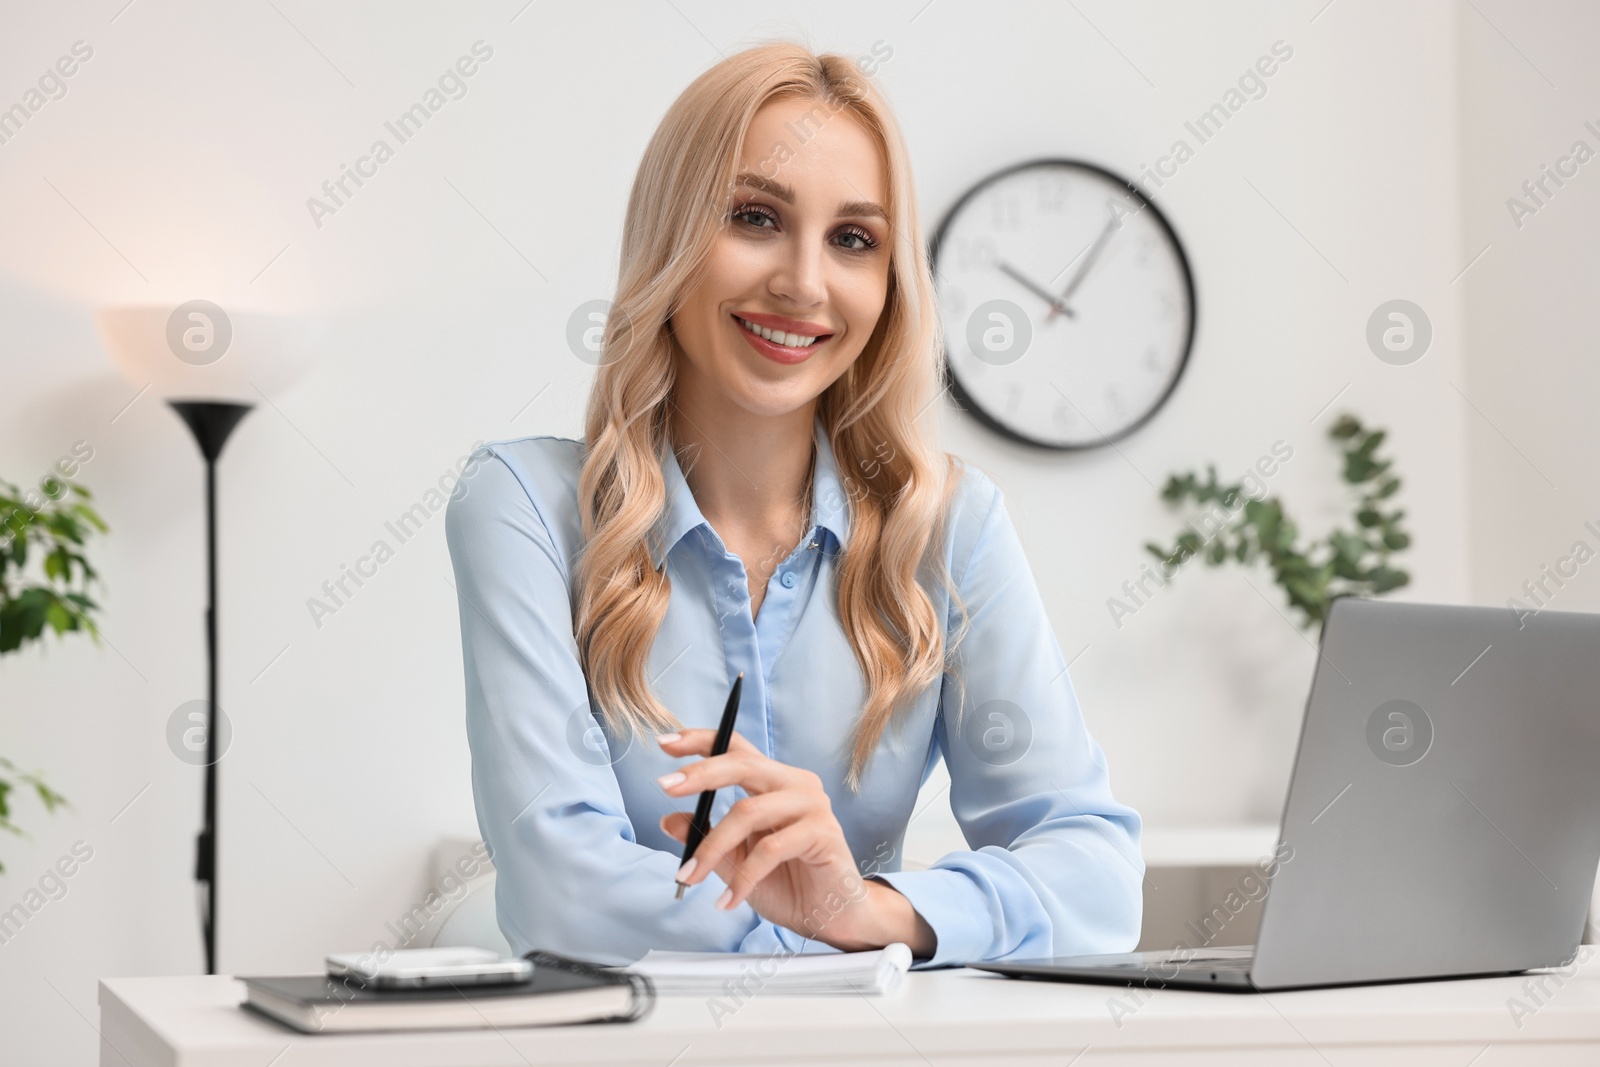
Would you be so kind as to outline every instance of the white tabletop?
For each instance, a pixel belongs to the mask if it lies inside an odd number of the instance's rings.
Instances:
[[[1115,1051],[1118,1065],[1175,1062],[1293,1064],[1415,1063],[1486,1067],[1516,1062],[1600,1064],[1600,957],[1563,981],[1555,974],[1241,995],[1013,980],[965,968],[911,973],[890,996],[755,996],[717,1022],[707,997],[660,997],[648,1015],[632,1023],[522,1029],[355,1035],[301,1035],[239,1008],[244,986],[229,976],[193,976],[107,979],[100,984],[102,1064],[165,1065],[172,1067],[312,1067],[611,1064],[687,1067],[691,1064],[988,1064],[1008,1054],[1006,1063],[1066,1065],[1089,1049],[1084,1067]],[[1512,998],[1532,1011],[1514,1018]]]

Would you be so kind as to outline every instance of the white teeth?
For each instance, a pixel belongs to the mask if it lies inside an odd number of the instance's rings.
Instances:
[[[819,339],[815,336],[807,336],[771,330],[756,324],[735,316],[744,328],[774,343],[790,347],[809,347]]]

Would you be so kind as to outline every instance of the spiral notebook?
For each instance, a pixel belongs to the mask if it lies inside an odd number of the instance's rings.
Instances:
[[[617,971],[648,979],[660,995],[721,995],[733,987],[751,993],[800,994],[886,994],[896,989],[913,960],[910,948],[903,943],[893,943],[881,949],[855,952],[815,952],[791,954],[690,952],[652,950],[636,962]]]
[[[457,1029],[557,1025],[609,1021],[629,1021],[641,1017],[654,1002],[654,990],[648,977],[620,973],[554,953],[535,950],[525,956],[536,964],[529,980],[501,985],[406,989],[363,988],[359,979],[311,975],[242,978],[247,990],[243,1006],[306,1033],[343,1033],[389,1030]]]

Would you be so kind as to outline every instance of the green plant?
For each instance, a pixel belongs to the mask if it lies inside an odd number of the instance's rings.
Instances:
[[[1213,465],[1203,482],[1192,472],[1170,476],[1160,495],[1171,506],[1207,509],[1213,531],[1208,538],[1193,522],[1178,535],[1171,549],[1150,542],[1144,547],[1161,562],[1166,575],[1197,555],[1209,565],[1219,566],[1231,560],[1247,566],[1264,559],[1277,583],[1284,589],[1290,605],[1301,613],[1303,627],[1320,626],[1333,599],[1348,595],[1379,595],[1407,585],[1410,573],[1391,564],[1391,556],[1409,547],[1412,539],[1400,523],[1406,512],[1393,507],[1392,498],[1402,485],[1391,460],[1377,455],[1387,432],[1366,427],[1355,417],[1345,413],[1333,425],[1328,434],[1343,450],[1342,478],[1354,494],[1353,530],[1336,527],[1323,539],[1300,544],[1299,531],[1276,496],[1250,500],[1242,483],[1220,485]]]
[[[83,629],[98,643],[100,634],[90,614],[99,607],[88,595],[89,584],[99,577],[80,550],[94,531],[104,533],[110,530],[90,504],[91,494],[84,487],[52,476],[25,494],[15,485],[0,479],[0,654],[18,651],[26,642],[42,640],[46,625],[58,634]],[[11,818],[10,795],[17,786],[34,791],[48,813],[67,803],[64,797],[50,788],[38,775],[19,770],[11,761],[0,756],[0,829],[21,835],[23,831]],[[28,581],[26,568],[31,555],[39,559],[44,581]]]
[[[8,759],[0,756],[0,829],[22,836],[24,832],[10,817],[10,806],[9,795],[15,787],[20,786],[33,789],[48,813],[67,803],[64,797],[52,789],[37,775],[21,771]],[[4,864],[0,862],[0,873],[4,872]]]

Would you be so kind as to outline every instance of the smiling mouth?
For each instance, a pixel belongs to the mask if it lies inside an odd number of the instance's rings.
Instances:
[[[771,344],[799,351],[803,351],[810,348],[832,336],[831,332],[814,335],[791,333],[767,328],[734,315],[735,319],[744,330],[761,338]]]

